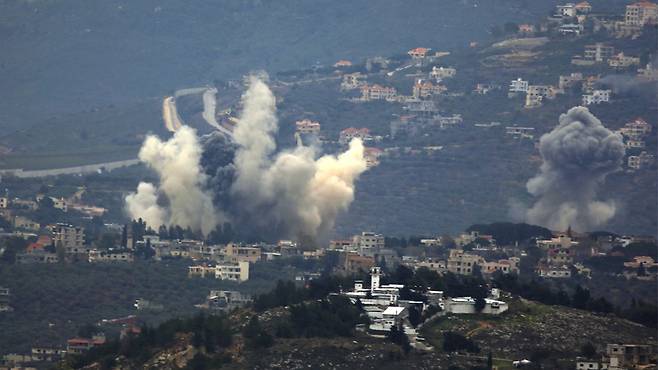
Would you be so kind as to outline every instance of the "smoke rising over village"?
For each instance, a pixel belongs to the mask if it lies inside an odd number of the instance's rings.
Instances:
[[[150,136],[146,138],[139,153],[140,160],[146,164],[158,174],[160,181],[158,186],[148,183],[140,183],[136,193],[131,194],[126,197],[126,208],[132,218],[141,218],[150,226],[157,229],[161,225],[178,225],[184,228],[189,227],[194,230],[198,230],[207,235],[223,217],[219,211],[213,206],[212,195],[206,191],[206,177],[200,165],[202,149],[195,132],[191,127],[183,126],[167,141],[161,141],[157,136]],[[167,206],[161,206],[157,201],[160,196],[166,197]]]
[[[622,138],[606,128],[586,107],[575,107],[560,116],[558,126],[541,137],[539,147],[543,161],[538,174],[527,182],[527,191],[539,199],[526,213],[527,221],[562,231],[571,226],[581,231],[604,224],[614,216],[617,208],[613,200],[597,200],[597,191],[607,175],[621,169],[625,151]]]
[[[194,130],[184,126],[166,143],[152,136],[145,141],[140,152],[140,159],[156,171],[160,179],[160,186],[141,182],[136,193],[126,196],[126,209],[131,217],[143,219],[150,227],[157,228],[162,224],[189,227],[207,234],[220,222],[228,221],[252,230],[273,236],[315,239],[324,236],[332,229],[339,214],[346,211],[354,198],[355,181],[366,169],[363,143],[358,139],[353,140],[346,151],[337,155],[319,155],[319,148],[313,145],[307,147],[299,141],[296,147],[276,152],[275,136],[278,130],[278,120],[276,114],[276,99],[262,77],[251,76],[247,90],[242,97],[243,110],[235,129],[232,143],[219,135],[212,135],[203,139],[201,145]],[[167,200],[161,205],[158,201],[159,197]]]

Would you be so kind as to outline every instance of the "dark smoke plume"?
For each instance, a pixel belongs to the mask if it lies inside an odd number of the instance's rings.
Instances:
[[[607,129],[586,107],[575,107],[559,117],[559,125],[550,132],[541,137],[539,149],[543,160],[539,173],[526,184],[528,191],[540,199],[525,213],[528,222],[545,226],[557,230],[564,230],[570,226],[580,230],[586,230],[604,224],[615,215],[616,207],[612,200],[601,201],[596,199],[598,187],[608,174],[620,170],[625,153],[624,145],[620,136]]]

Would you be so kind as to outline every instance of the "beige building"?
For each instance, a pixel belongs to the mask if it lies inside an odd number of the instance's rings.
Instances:
[[[394,101],[397,96],[397,92],[395,88],[391,87],[386,87],[376,84],[371,85],[364,85],[361,89],[362,95],[361,100],[366,101],[379,100]]]
[[[652,2],[646,1],[642,1],[629,5],[627,5],[625,14],[624,23],[629,26],[640,28],[648,24],[656,24],[658,19],[658,6]]]
[[[603,43],[596,43],[585,46],[584,59],[596,62],[604,62],[614,55],[614,47],[606,45]]]
[[[261,260],[261,249],[258,247],[251,247],[243,246],[233,243],[229,243],[224,249],[224,261],[229,262],[246,262],[255,263]]]
[[[67,252],[71,248],[83,248],[85,243],[84,228],[71,225],[67,224],[58,223],[50,226],[52,234],[53,242],[56,247],[60,245],[67,249]]]
[[[203,278],[207,276],[213,276],[217,279],[224,280],[229,280],[241,282],[249,280],[249,262],[243,261],[242,262],[232,263],[224,263],[213,266],[204,265],[190,266],[188,268],[188,277],[198,276]]]
[[[448,89],[444,86],[440,85],[436,85],[429,81],[418,80],[414,86],[412,92],[414,98],[426,98],[441,94]]]
[[[466,253],[463,250],[455,249],[450,251],[449,257],[448,257],[446,265],[447,270],[452,273],[462,275],[471,275],[473,271],[475,265],[483,266],[485,262],[483,258],[479,256]]]
[[[8,208],[9,204],[9,199],[6,197],[0,197],[0,209],[4,209]]]
[[[608,59],[608,63],[610,67],[619,69],[626,68],[633,66],[639,66],[640,62],[640,58],[636,57],[628,56],[622,52],[613,56]]]
[[[320,132],[321,126],[319,122],[310,120],[308,119],[302,119],[304,120],[296,121],[295,126],[296,124],[296,132],[300,134],[315,134]]]

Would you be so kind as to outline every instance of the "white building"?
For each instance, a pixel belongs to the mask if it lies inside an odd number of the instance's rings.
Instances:
[[[199,265],[195,266],[188,266],[188,276],[197,276],[204,277],[207,275],[214,275],[215,279],[225,280],[229,280],[241,282],[249,280],[249,262],[243,261],[235,263],[228,263],[218,264],[214,266]]]
[[[586,94],[582,96],[582,104],[585,106],[593,104],[599,104],[603,102],[610,102],[610,96],[612,91],[608,89],[609,90],[595,90],[590,94]]]
[[[436,80],[439,83],[442,79],[454,77],[456,74],[456,70],[455,68],[447,67],[440,67],[434,66],[429,74],[429,77]]]
[[[134,262],[134,255],[132,251],[124,250],[111,250],[103,251],[96,249],[91,249],[88,253],[88,261],[91,263],[114,262]]]
[[[555,16],[560,18],[565,17],[575,17],[577,13],[576,11],[576,7],[574,3],[565,3],[567,4],[560,5],[556,5],[556,9]]]
[[[316,134],[320,132],[321,126],[319,122],[308,119],[304,119],[302,120],[296,121],[295,126],[296,124],[296,132],[300,134]]]
[[[445,300],[445,311],[449,313],[458,314],[474,314],[477,312],[475,308],[475,299],[471,297],[459,297],[457,298],[452,298]],[[487,298],[485,298],[485,306],[480,313],[498,315],[508,310],[509,308],[506,302]]]
[[[628,167],[637,170],[643,169],[648,167],[652,165],[655,161],[655,155],[649,154],[645,151],[642,151],[639,155],[635,156],[629,156],[627,161]]]
[[[520,78],[516,80],[511,81],[509,88],[509,93],[523,93],[527,92],[529,84],[529,82],[525,81]]]

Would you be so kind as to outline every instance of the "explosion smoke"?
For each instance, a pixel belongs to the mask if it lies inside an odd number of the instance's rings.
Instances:
[[[212,202],[212,196],[205,191],[206,177],[201,168],[200,163],[202,148],[197,139],[195,130],[187,126],[182,126],[169,141],[164,142],[155,136],[148,136],[144,142],[139,153],[139,159],[158,173],[160,180],[159,188],[149,183],[140,183],[136,192],[125,197],[127,211],[132,218],[142,218],[150,227],[157,228],[162,225],[178,225],[184,228],[189,227],[194,230],[199,230],[206,235],[213,230],[221,216],[215,209]],[[160,194],[165,196],[168,202],[168,207],[162,207],[158,205],[157,200]]]
[[[527,182],[528,191],[540,199],[526,213],[527,222],[543,225],[553,229],[564,230],[570,226],[580,230],[587,230],[592,227],[602,225],[614,216],[616,209],[613,201],[600,201],[595,199],[600,184],[608,174],[619,170],[625,154],[624,146],[621,137],[604,127],[601,122],[584,107],[575,107],[559,117],[559,125],[550,132],[541,137],[539,150],[543,159],[539,174]]]
[[[305,146],[300,143],[294,149],[281,152],[272,157],[276,147],[273,136],[278,129],[276,114],[275,98],[268,86],[260,78],[252,77],[247,91],[243,97],[244,110],[234,132],[235,141],[238,146],[235,157],[236,178],[231,189],[232,194],[240,201],[241,207],[252,216],[251,220],[258,223],[263,227],[273,227],[285,235],[300,238],[317,238],[332,228],[339,213],[347,210],[354,197],[354,184],[359,175],[366,170],[366,162],[364,158],[364,148],[360,140],[356,139],[351,142],[348,150],[337,156],[326,155],[317,159],[317,149],[312,146]]]
[[[354,198],[355,183],[359,175],[366,170],[363,143],[358,139],[352,140],[347,151],[336,156],[326,155],[319,157],[316,145],[306,146],[299,141],[295,148],[276,153],[275,135],[278,131],[275,98],[268,86],[259,77],[251,77],[248,89],[242,97],[243,111],[233,134],[233,143],[221,134],[215,133],[202,138],[203,147],[199,142],[193,129],[183,125],[167,143],[151,135],[146,139],[140,152],[140,159],[154,169],[160,177],[159,189],[148,183],[140,183],[137,192],[126,197],[126,209],[132,218],[141,217],[149,226],[158,227],[161,223],[199,229],[208,234],[220,222],[230,219],[237,229],[248,230],[254,235],[274,237],[293,237],[299,239],[316,239],[324,236],[334,226],[337,215],[347,210]],[[158,206],[158,195],[165,195],[169,203],[167,207]],[[221,215],[216,209],[224,211]]]

